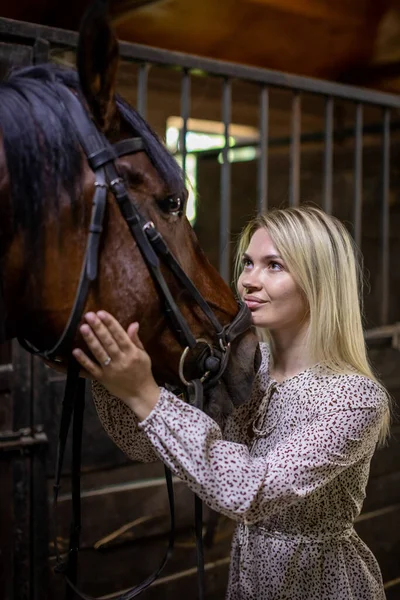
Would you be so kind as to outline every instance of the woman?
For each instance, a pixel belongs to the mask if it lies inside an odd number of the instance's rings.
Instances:
[[[268,343],[261,343],[263,358],[249,403],[236,409],[222,430],[212,419],[155,384],[149,358],[138,337],[138,323],[131,324],[127,332],[105,311],[87,314],[81,331],[97,363],[78,350],[73,351],[76,358],[97,382],[93,384],[94,401],[106,431],[132,459],[151,460],[158,457],[212,508],[239,522],[233,542],[227,599],[232,600],[313,600],[350,599],[377,600],[385,598],[380,570],[374,557],[352,527],[364,500],[371,459],[378,442],[384,442],[389,430],[388,396],[371,372],[366,355],[361,320],[358,267],[350,236],[340,222],[313,207],[279,209],[251,221],[242,235],[238,257],[238,291],[251,310],[254,325],[267,335]]]

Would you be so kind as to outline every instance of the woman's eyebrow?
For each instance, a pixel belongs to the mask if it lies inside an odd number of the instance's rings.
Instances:
[[[264,256],[263,255],[262,260],[265,261],[275,259],[281,259],[282,261],[282,257],[279,255],[275,254],[272,254]],[[252,260],[252,258],[247,253],[243,253],[243,258],[246,259]]]

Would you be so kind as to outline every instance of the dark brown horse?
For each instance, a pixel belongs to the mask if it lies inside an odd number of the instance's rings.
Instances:
[[[95,179],[74,133],[70,116],[59,99],[57,90],[61,84],[80,94],[97,127],[113,143],[135,135],[143,139],[144,151],[116,159],[117,172],[124,179],[132,200],[146,220],[154,223],[183,268],[223,325],[232,322],[239,308],[232,293],[202,252],[195,235],[184,214],[185,188],[181,172],[174,160],[141,117],[114,93],[119,48],[116,39],[103,15],[94,10],[81,30],[78,58],[78,73],[49,66],[30,67],[13,73],[0,87],[0,252],[3,295],[3,318],[7,337],[20,336],[39,348],[50,348],[59,337],[69,316],[76,292],[87,239]],[[107,198],[105,225],[101,244],[98,278],[91,288],[84,310],[108,309],[125,327],[132,321],[139,320],[141,338],[152,359],[154,374],[159,383],[178,384],[178,366],[182,348],[165,317],[163,304],[152,277],[111,194]],[[258,357],[256,336],[249,330],[233,342],[228,365],[218,386],[210,392],[210,400],[223,404],[230,398],[239,404],[248,398]],[[163,274],[180,309],[196,337],[213,341],[213,331],[208,320],[165,265]],[[64,347],[58,352],[61,365],[67,365],[70,347]],[[188,370],[196,378],[196,366],[189,361]],[[74,343],[80,346],[84,342],[77,336]]]

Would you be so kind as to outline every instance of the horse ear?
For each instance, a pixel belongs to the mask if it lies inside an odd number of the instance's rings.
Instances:
[[[82,20],[79,35],[79,40],[77,54],[77,67],[81,88],[97,125],[103,132],[107,132],[117,115],[115,96],[116,77],[119,57],[118,41],[111,25],[108,8],[108,2],[104,0],[96,0],[87,11]]]

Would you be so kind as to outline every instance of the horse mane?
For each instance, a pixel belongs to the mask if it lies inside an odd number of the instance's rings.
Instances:
[[[9,175],[13,212],[14,228],[20,228],[33,242],[43,220],[45,201],[51,198],[53,208],[57,211],[60,192],[67,191],[73,210],[81,193],[82,160],[79,143],[69,117],[59,99],[57,87],[60,83],[74,90],[80,91],[78,75],[76,71],[51,64],[13,70],[6,80],[0,83],[0,124]],[[172,193],[181,192],[184,186],[181,169],[157,136],[139,114],[117,95],[116,104],[122,119],[132,131],[132,135],[141,137],[148,155],[155,168]]]

